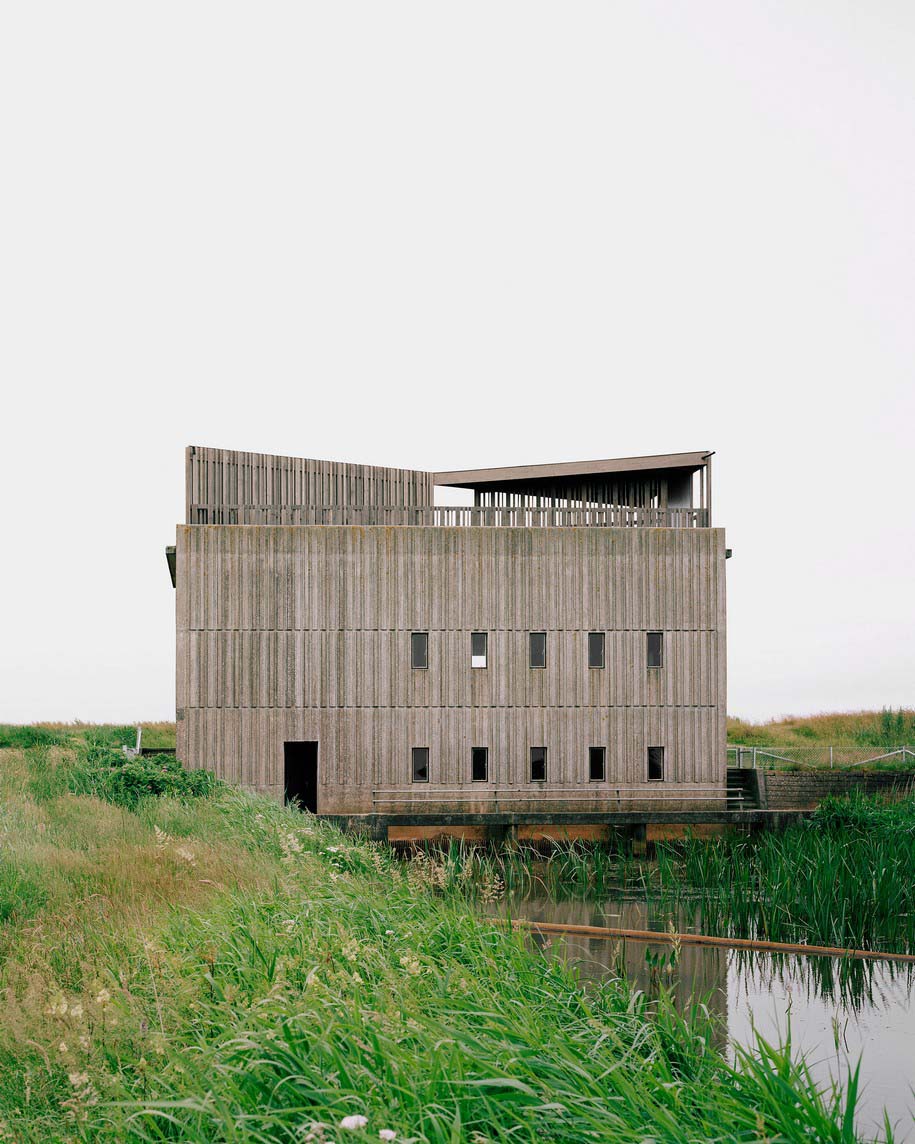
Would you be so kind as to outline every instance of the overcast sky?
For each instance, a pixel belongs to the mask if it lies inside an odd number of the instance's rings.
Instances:
[[[481,3],[8,3],[0,11],[0,257],[3,537],[0,571],[0,720],[174,718],[174,597],[163,556],[183,512],[183,447],[191,443],[433,470],[715,449],[715,515],[735,553],[729,564],[729,712],[754,717],[915,704],[912,442],[915,407],[915,5],[907,2]]]

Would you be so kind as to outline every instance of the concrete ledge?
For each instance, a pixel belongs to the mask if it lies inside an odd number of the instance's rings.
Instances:
[[[323,819],[333,822],[345,831],[365,834],[376,839],[405,840],[408,832],[411,838],[434,837],[478,837],[475,828],[483,828],[483,837],[493,841],[511,830],[516,838],[522,833],[527,837],[571,835],[573,828],[604,827],[608,838],[613,830],[665,825],[680,828],[682,832],[694,825],[712,825],[761,829],[779,829],[809,816],[809,810],[776,811],[755,809],[738,811],[649,812],[593,813],[542,813],[510,812],[494,814],[471,813],[463,814],[320,815]]]

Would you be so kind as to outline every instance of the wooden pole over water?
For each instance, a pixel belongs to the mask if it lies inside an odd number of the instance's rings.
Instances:
[[[799,955],[840,957],[870,960],[883,960],[915,964],[915,954],[896,953],[812,945],[720,937],[701,934],[638,930],[546,922],[533,922],[522,919],[511,919],[513,928],[525,929],[544,934],[564,934],[611,939],[626,939],[653,944],[677,944],[707,946]]]

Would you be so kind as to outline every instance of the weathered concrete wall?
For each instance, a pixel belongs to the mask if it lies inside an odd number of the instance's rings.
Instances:
[[[765,808],[771,810],[814,808],[824,798],[830,795],[848,795],[856,791],[866,794],[901,794],[913,788],[915,777],[911,775],[884,773],[864,774],[858,771],[836,771],[809,772],[759,772],[762,778],[761,785]]]
[[[617,786],[641,786],[648,798],[663,792],[645,779],[647,746],[666,747],[664,794],[682,793],[684,809],[698,809],[695,786],[725,785],[725,631],[724,534],[720,529],[265,527],[179,526],[177,541],[178,755],[190,765],[211,767],[227,779],[282,796],[284,741],[319,740],[320,812],[371,812],[373,793],[444,805],[443,787],[458,789],[469,810],[484,810],[480,787],[517,787],[512,809],[548,804],[562,787],[589,800],[608,797]],[[528,747],[548,747],[548,782],[539,788],[528,783]],[[414,746],[430,747],[430,784],[410,784],[410,750]],[[414,631],[429,631],[429,669],[410,669],[410,635]],[[470,632],[489,632],[489,667],[483,671],[470,666]],[[472,746],[489,747],[489,783],[469,784]],[[587,632],[606,632],[606,668],[587,668]],[[606,746],[607,782],[587,782],[588,747]],[[547,631],[547,668],[528,667],[528,634]],[[664,667],[646,666],[646,631],[665,632]]]

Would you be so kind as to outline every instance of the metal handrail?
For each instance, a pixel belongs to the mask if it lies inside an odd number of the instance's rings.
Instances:
[[[593,806],[599,803],[610,803],[614,804],[644,802],[658,803],[671,802],[744,802],[743,791],[698,795],[653,795],[649,797],[636,795],[629,796],[590,798],[584,796],[552,795],[548,798],[519,794],[490,798],[471,797],[462,799],[465,804],[484,801],[493,803],[512,802],[543,803],[547,802],[576,803],[587,802]],[[378,797],[373,794],[372,805],[395,805],[412,804],[427,805],[445,802],[455,802],[455,798],[443,797]]]
[[[373,788],[373,795],[384,793],[403,794],[418,790],[422,792],[432,790],[444,794],[465,794],[474,790],[496,796],[502,792],[514,793],[521,789],[519,785],[509,786],[495,786],[482,782],[470,782],[466,785],[445,787],[425,782],[418,782],[411,784],[401,784],[385,786],[381,788]],[[606,794],[613,791],[634,791],[641,792],[646,789],[645,784],[621,785],[595,782],[576,786],[554,786],[543,783],[524,788],[537,792],[544,790],[559,794],[584,790],[594,793]],[[735,786],[723,786],[719,784],[699,784],[683,783],[676,785],[691,792],[710,791],[714,792],[731,791],[737,792],[743,789]],[[653,790],[662,788],[658,781],[649,788]],[[667,788],[674,784],[667,782]]]
[[[775,748],[756,746],[727,744],[727,756],[735,755],[737,769],[757,769],[760,761],[767,760],[796,765],[807,765],[815,768],[858,767],[900,756],[904,762],[907,757],[915,759],[915,749],[909,746],[902,746],[893,750],[873,756],[851,760],[847,756],[865,752],[861,749],[807,744],[798,746]],[[749,760],[749,767],[745,768],[745,760]],[[836,756],[840,759],[837,765]]]

